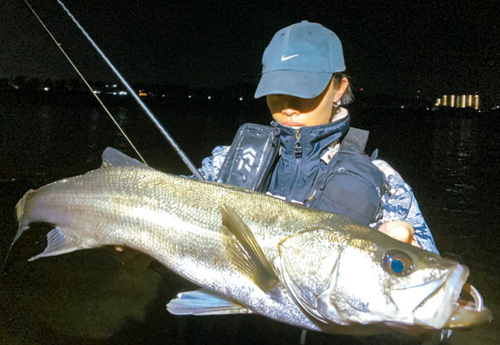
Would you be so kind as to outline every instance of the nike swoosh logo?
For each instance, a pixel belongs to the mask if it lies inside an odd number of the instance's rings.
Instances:
[[[295,57],[299,56],[299,54],[296,54],[288,56],[285,57],[284,54],[281,58],[281,61],[285,61]]]

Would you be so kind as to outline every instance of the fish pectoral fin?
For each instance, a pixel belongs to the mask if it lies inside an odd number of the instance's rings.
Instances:
[[[245,314],[252,313],[249,309],[237,303],[204,289],[191,291],[180,293],[172,300],[167,305],[167,310],[174,315],[196,315],[200,316],[234,314]]]
[[[47,246],[45,250],[41,253],[29,259],[28,261],[33,261],[39,258],[46,257],[55,256],[86,248],[82,244],[67,236],[61,228],[56,227],[47,233]]]
[[[262,249],[256,240],[250,229],[238,215],[234,209],[226,204],[221,207],[222,219],[222,224],[237,240],[229,244],[229,252],[231,257],[231,261],[243,272],[255,282],[255,284],[265,292],[277,285],[278,279],[270,263],[264,254]]]

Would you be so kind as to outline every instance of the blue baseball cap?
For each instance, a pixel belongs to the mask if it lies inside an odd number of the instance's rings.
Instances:
[[[255,93],[255,99],[270,94],[284,94],[308,99],[316,97],[325,89],[335,72],[341,72],[345,70],[345,66],[341,42],[335,33],[320,24],[304,21],[281,29],[276,33],[264,52],[262,60],[263,67],[261,79]]]

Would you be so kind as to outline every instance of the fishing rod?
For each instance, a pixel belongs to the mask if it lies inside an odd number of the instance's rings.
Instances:
[[[62,2],[61,0],[58,0],[58,2],[77,26],[105,61],[136,101],[143,109],[153,123],[159,130],[172,147],[195,176],[200,180],[205,180],[201,174],[184,152],[157,119],[124,78],[118,71],[89,35]]]
[[[87,81],[78,68],[62,47],[62,45],[57,40],[28,2],[27,0],[23,0],[43,27],[59,49],[80,77],[84,83],[93,95],[103,108],[113,122],[125,138],[142,161],[147,165],[147,163],[138,150],[124,131],[108,109]]]
[[[140,98],[133,88],[129,84],[125,79],[101,50],[90,36],[73,15],[60,0],[58,2],[72,20],[104,60],[126,88],[136,101],[146,113],[149,118],[169,143],[175,151],[194,175],[194,176],[200,180],[204,180],[202,175],[188,157],[154,115]],[[31,7],[26,0],[25,1],[31,9]]]

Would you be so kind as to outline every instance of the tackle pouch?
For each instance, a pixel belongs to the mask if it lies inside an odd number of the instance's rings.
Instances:
[[[367,131],[351,128],[342,143],[339,151],[329,163],[326,170],[321,177],[317,179],[312,188],[312,192],[303,205],[313,208],[345,215],[367,225],[376,221],[381,213],[381,197],[385,192],[385,176],[371,161],[376,158],[377,151],[370,157],[363,155],[368,135]]]
[[[235,185],[261,192],[266,192],[273,168],[278,154],[280,142],[279,136],[280,132],[276,126],[267,126],[248,123],[240,126],[220,170],[217,180],[219,182]]]

